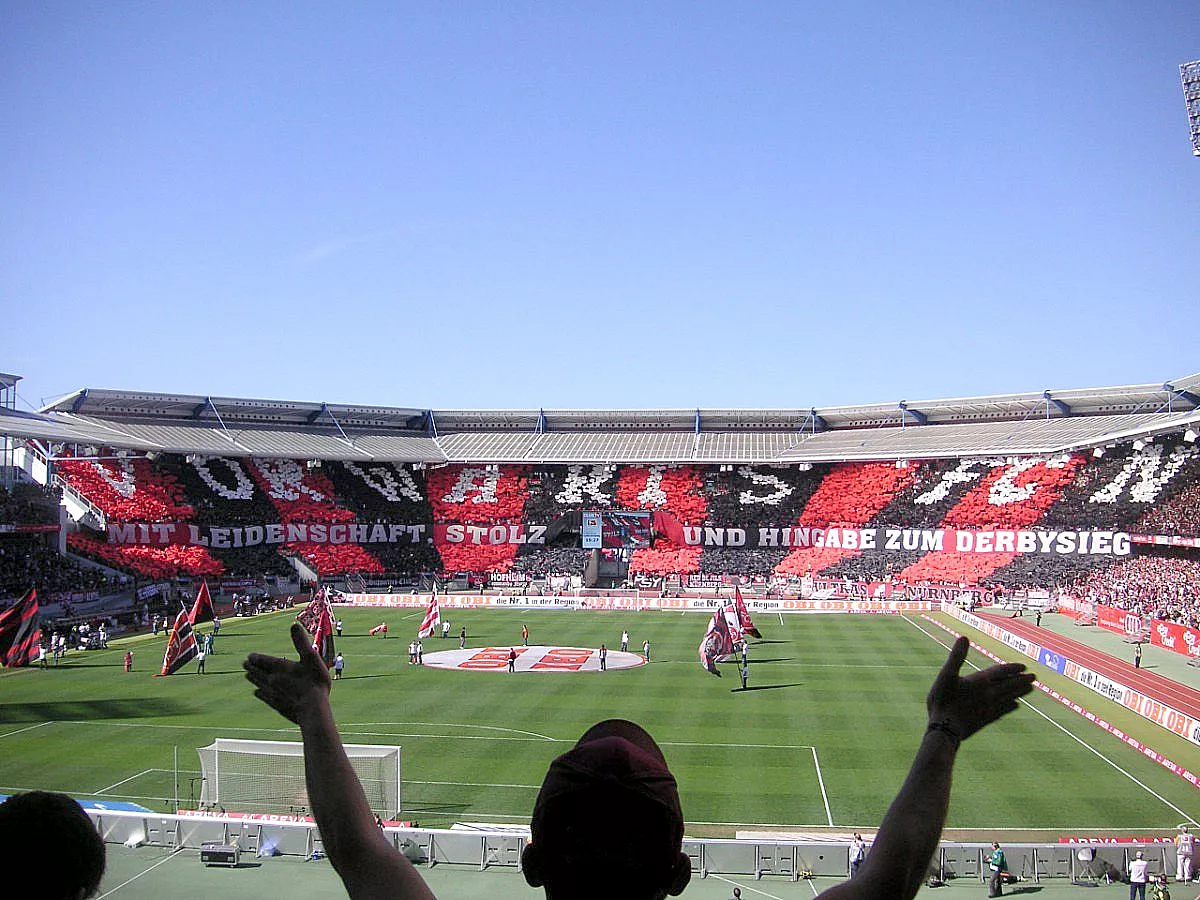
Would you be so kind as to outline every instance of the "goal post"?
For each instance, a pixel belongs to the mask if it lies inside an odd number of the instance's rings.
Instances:
[[[200,802],[203,807],[220,807],[228,811],[297,814],[311,809],[306,787],[303,743],[217,738],[209,746],[197,749],[200,758],[202,777]],[[395,818],[401,812],[401,746],[347,744],[343,747],[365,791],[370,808],[383,818]]]

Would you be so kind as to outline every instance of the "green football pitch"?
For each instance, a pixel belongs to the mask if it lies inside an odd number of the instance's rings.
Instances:
[[[708,618],[694,614],[449,610],[454,632],[466,625],[471,648],[519,643],[522,621],[530,627],[530,644],[612,648],[627,627],[633,649],[649,638],[654,660],[647,666],[603,673],[522,673],[454,671],[407,665],[406,646],[422,615],[420,610],[343,610],[346,675],[332,690],[335,714],[346,742],[392,744],[403,747],[403,818],[436,827],[457,822],[526,823],[545,767],[590,725],[605,717],[624,717],[645,725],[658,739],[679,782],[690,835],[731,837],[737,830],[779,826],[874,829],[903,779],[923,729],[925,692],[946,654],[948,635],[921,616],[794,615],[757,620],[765,638],[750,645],[750,690],[742,691],[733,665],[718,679],[701,670],[696,651]],[[157,812],[194,804],[200,767],[196,750],[218,737],[297,741],[297,729],[255,699],[240,667],[248,651],[290,655],[289,612],[226,621],[202,676],[192,664],[175,677],[157,678],[165,640],[144,635],[113,643],[108,651],[74,652],[57,668],[0,672],[0,794],[39,788],[90,798],[137,803]],[[1000,835],[1034,829],[1079,833],[1105,829],[1143,834],[1169,831],[1195,813],[1197,789],[1037,691],[1019,711],[967,742],[958,760],[948,828]],[[1197,769],[1195,747],[1044,670],[1039,677],[1176,761]],[[366,631],[382,619],[389,622],[390,638],[370,637]],[[425,641],[427,652],[458,647],[456,639]],[[125,674],[121,664],[125,649],[134,650],[134,672]],[[973,651],[967,665],[988,663]]]

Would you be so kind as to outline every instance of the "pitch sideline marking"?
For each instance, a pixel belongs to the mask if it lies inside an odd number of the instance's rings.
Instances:
[[[47,721],[9,732],[0,735],[0,738],[4,738],[26,732],[48,725],[54,724],[54,721]]]
[[[817,754],[816,747],[809,747],[812,753],[814,765],[822,797],[827,815],[828,824],[832,827],[835,825],[830,807],[828,798]]]
[[[128,879],[124,882],[98,896],[95,900],[103,900],[159,866],[173,859],[185,849],[182,845],[165,858],[150,866],[141,872]]]
[[[1019,702],[1033,711],[1042,718],[1114,769],[1125,776],[1136,785],[1174,811],[1187,818],[1188,814],[1138,779],[1138,778],[1072,732],[1032,704],[1028,699],[1022,698]],[[930,632],[906,616],[902,616],[905,620],[940,645],[949,649],[949,645],[943,643],[939,636]],[[968,664],[977,671],[981,670],[979,666],[969,660]]]

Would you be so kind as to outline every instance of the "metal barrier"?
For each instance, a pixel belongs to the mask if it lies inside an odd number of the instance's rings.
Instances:
[[[106,843],[137,844],[199,850],[204,843],[236,846],[245,854],[277,854],[307,857],[324,852],[319,833],[312,822],[269,818],[255,819],[220,816],[183,816],[89,809],[88,814]],[[691,860],[692,871],[702,878],[710,875],[779,876],[793,881],[812,876],[843,878],[849,875],[849,844],[845,841],[755,841],[720,839],[685,839],[682,850]],[[1020,844],[1004,844],[1010,872],[1034,883],[1046,878],[1069,878],[1074,881],[1103,879],[1105,873],[1125,873],[1137,850],[1143,850],[1153,872],[1174,872],[1175,848],[1169,844]],[[431,866],[442,864],[462,865],[485,870],[493,867],[520,870],[522,853],[528,841],[527,831],[487,831],[385,827],[384,834],[413,863]],[[942,842],[930,863],[943,879],[966,878],[987,881],[989,874],[987,859],[991,844]]]

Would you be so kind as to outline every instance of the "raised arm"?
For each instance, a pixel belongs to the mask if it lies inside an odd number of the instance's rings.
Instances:
[[[927,695],[927,728],[908,776],[882,822],[870,853],[855,877],[820,894],[822,900],[856,900],[882,897],[910,900],[917,894],[939,840],[949,804],[952,769],[960,743],[982,728],[1017,708],[1017,700],[1031,690],[1034,676],[1025,672],[1022,664],[996,665],[962,678],[959,674],[970,644],[967,637],[959,637]]]
[[[292,625],[291,636],[300,658],[296,661],[252,653],[243,664],[247,678],[256,688],[255,695],[300,727],[303,740],[308,795],[326,852],[353,900],[434,900],[434,896],[412,864],[389,843],[377,825],[360,783],[343,748],[329,703],[330,679],[327,668],[313,648],[308,633],[298,623]]]

